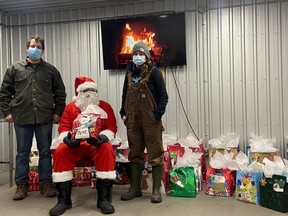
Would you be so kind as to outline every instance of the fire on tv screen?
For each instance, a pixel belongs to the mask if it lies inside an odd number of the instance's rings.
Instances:
[[[102,40],[104,61],[104,69],[121,69],[126,68],[127,63],[132,61],[131,51],[134,44],[139,41],[146,43],[150,50],[151,57],[156,63],[158,67],[176,66],[185,65],[186,63],[186,50],[185,27],[185,16],[184,12],[179,14],[174,14],[158,16],[153,16],[137,18],[121,19],[109,20],[101,21]]]

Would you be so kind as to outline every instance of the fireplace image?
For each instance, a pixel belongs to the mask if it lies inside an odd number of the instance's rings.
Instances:
[[[104,69],[124,69],[128,63],[132,61],[132,49],[135,43],[141,41],[147,45],[150,51],[151,59],[160,67],[175,66],[186,65],[185,22],[185,18],[184,14],[172,14],[174,15],[156,16],[139,18],[129,19],[122,19],[101,21],[102,39],[104,65]]]

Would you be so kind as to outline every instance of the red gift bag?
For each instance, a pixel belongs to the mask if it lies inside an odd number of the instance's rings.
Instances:
[[[208,167],[206,175],[206,189],[205,194],[209,195],[218,196],[231,197],[233,194],[235,190],[236,182],[235,183],[236,175],[236,171],[232,171],[226,168],[227,169],[215,169],[211,167]]]

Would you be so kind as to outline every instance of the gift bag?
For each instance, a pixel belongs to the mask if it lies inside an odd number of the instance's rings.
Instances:
[[[28,192],[35,191],[39,191],[40,189],[39,179],[38,170],[30,170],[28,173],[29,179]]]
[[[217,169],[210,167],[208,167],[206,177],[206,189],[205,194],[209,195],[218,196],[231,197],[233,194],[235,190],[235,184],[236,172],[228,169]]]
[[[101,131],[101,121],[100,116],[99,114],[89,113],[80,113],[73,122],[72,139],[77,139],[98,138],[98,135]]]
[[[236,172],[236,184],[235,195],[235,199],[238,200],[259,205],[260,205],[260,183],[259,185],[260,180],[263,176],[263,172],[249,172],[238,170]]]
[[[195,148],[196,147],[188,147],[193,151],[191,152],[195,152],[202,153],[203,154],[201,158],[200,159],[201,167],[201,171],[202,175],[201,176],[203,177],[203,181],[205,181],[206,177],[207,168],[206,164],[205,153],[205,149],[203,144],[200,144],[199,147]]]
[[[37,151],[32,151],[30,152],[29,161],[29,169],[32,170],[38,170],[39,154],[39,152]]]
[[[130,184],[130,177],[129,179],[130,173],[130,163],[116,162],[115,166],[116,174],[116,179],[114,181],[115,184]]]
[[[288,212],[288,184],[286,181],[286,177],[284,176],[277,175],[273,175],[272,178],[268,178],[264,177],[260,180],[260,205],[264,207],[278,211],[284,213],[284,212]]]
[[[196,192],[196,182],[195,178],[194,169],[193,167],[181,167],[177,169],[176,170],[170,169],[170,195],[176,197],[188,197],[195,198],[197,193]]]
[[[74,187],[91,186],[92,172],[92,167],[75,167],[73,171],[73,173],[72,186]]]

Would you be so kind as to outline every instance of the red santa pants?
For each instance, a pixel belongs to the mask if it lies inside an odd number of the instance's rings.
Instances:
[[[62,142],[56,150],[53,155],[53,162],[54,170],[52,175],[53,179],[53,182],[63,182],[67,181],[72,180],[73,176],[72,170],[75,166],[76,162],[85,156],[90,158],[93,160],[96,171],[96,177],[102,179],[116,179],[115,164],[115,153],[111,144],[109,143],[104,143],[97,147],[96,146],[92,146],[86,142],[81,142],[81,145],[78,147],[70,147]]]

